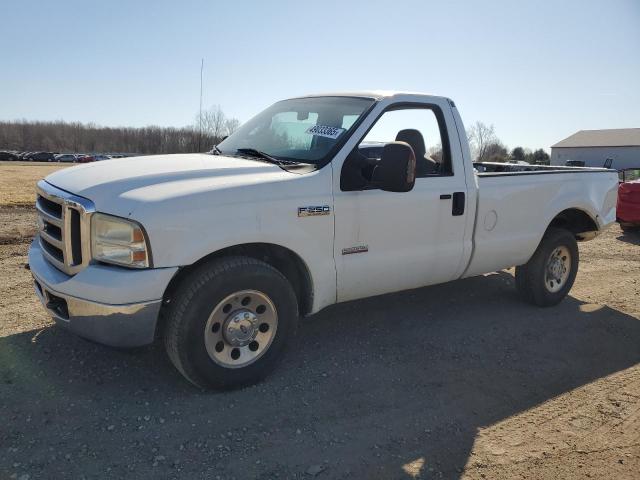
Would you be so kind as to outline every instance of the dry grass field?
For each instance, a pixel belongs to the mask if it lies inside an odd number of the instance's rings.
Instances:
[[[195,390],[174,371],[159,344],[132,352],[111,349],[82,340],[53,325],[36,299],[30,274],[24,267],[35,221],[33,202],[35,181],[61,165],[0,165],[0,337],[0,479],[134,478],[339,479],[593,479],[638,480],[640,476],[640,236],[623,234],[616,225],[595,240],[580,245],[580,271],[570,295],[557,308],[539,309],[518,300],[510,271],[334,306],[302,322],[298,338],[277,371],[260,385],[235,392],[203,393]]]
[[[51,173],[63,168],[67,168],[69,164],[32,162],[0,162],[0,206],[34,205],[35,199],[35,192],[34,187],[36,182]]]

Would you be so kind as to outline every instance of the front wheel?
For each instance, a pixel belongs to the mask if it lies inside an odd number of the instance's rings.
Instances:
[[[577,243],[573,234],[566,230],[552,227],[548,229],[534,254],[526,264],[516,268],[516,287],[521,297],[527,302],[544,307],[558,304],[568,293],[572,287],[578,270],[579,254]]]
[[[280,272],[268,264],[250,257],[228,257],[215,260],[197,268],[183,280],[169,306],[164,334],[165,346],[172,363],[189,381],[201,388],[229,389],[256,383],[273,368],[284,349],[288,339],[295,333],[298,317],[297,300],[290,283]]]

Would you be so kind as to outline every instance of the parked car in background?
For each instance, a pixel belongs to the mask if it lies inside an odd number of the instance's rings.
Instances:
[[[78,160],[77,159],[76,155],[72,154],[60,154],[55,156],[55,161],[60,162],[70,163],[74,163]]]
[[[0,151],[0,161],[14,161],[19,160],[19,158],[17,154],[13,152],[5,151]]]
[[[35,152],[30,155],[29,158],[30,161],[52,162],[55,161],[55,155],[57,154],[50,152]]]
[[[128,155],[118,154],[107,154],[65,153],[61,154],[57,152],[37,151],[24,151],[0,150],[0,161],[24,161],[47,162],[69,162],[86,163],[96,161],[109,160],[113,158],[122,158]]]
[[[565,165],[567,166],[574,167],[583,167],[585,166],[585,162],[580,160],[567,160]]]
[[[627,169],[620,172],[620,181],[618,191],[618,198],[616,211],[617,217],[617,221],[623,231],[640,230],[640,168],[635,169]]]
[[[539,170],[539,165],[531,164],[527,162],[519,161],[517,162],[473,162],[474,170],[479,173],[490,172],[496,173],[505,172],[512,172],[535,171]],[[564,167],[556,167],[560,169]]]

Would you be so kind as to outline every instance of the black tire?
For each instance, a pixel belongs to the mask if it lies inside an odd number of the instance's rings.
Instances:
[[[561,228],[550,227],[543,237],[537,249],[529,261],[524,265],[516,267],[515,279],[517,289],[522,299],[532,304],[543,307],[553,306],[563,300],[571,289],[578,271],[579,253],[576,239],[572,233]],[[550,257],[560,247],[566,248],[570,254],[570,266],[567,270],[568,274],[561,288],[557,291],[551,291],[549,284],[556,280],[547,281],[547,270]],[[555,282],[556,288],[559,283]]]
[[[164,342],[169,358],[180,373],[193,384],[201,388],[232,389],[256,383],[272,370],[283,352],[288,341],[296,332],[298,320],[297,300],[289,281],[276,269],[264,262],[248,257],[227,257],[214,260],[197,268],[183,279],[175,294],[167,312],[164,333]],[[205,328],[210,315],[223,299],[243,290],[255,290],[269,297],[277,313],[277,327],[270,343],[258,359],[243,367],[229,368],[218,363],[209,355],[205,342]]]

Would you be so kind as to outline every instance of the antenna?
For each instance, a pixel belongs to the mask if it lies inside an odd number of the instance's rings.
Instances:
[[[198,153],[202,152],[201,151],[202,129],[202,110],[203,88],[203,70],[204,60],[202,57],[201,61],[200,80],[200,90],[199,113],[199,125],[198,148]]]

